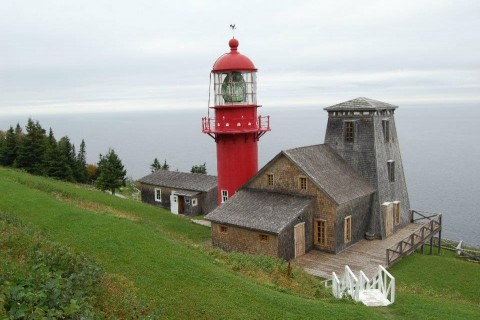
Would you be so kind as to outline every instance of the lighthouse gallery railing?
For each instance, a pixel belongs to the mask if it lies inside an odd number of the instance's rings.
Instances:
[[[237,133],[248,132],[265,132],[270,131],[270,116],[259,116],[253,121],[248,119],[242,118],[231,118],[219,119],[218,122],[216,118],[204,117],[202,119],[202,131],[205,133],[221,133],[225,132],[232,133],[239,132]]]

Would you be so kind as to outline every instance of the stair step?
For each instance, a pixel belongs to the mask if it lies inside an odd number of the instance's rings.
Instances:
[[[360,291],[359,295],[359,299],[364,305],[369,306],[387,306],[391,304],[389,300],[383,296],[383,295],[380,290],[376,289],[372,290],[364,290]]]

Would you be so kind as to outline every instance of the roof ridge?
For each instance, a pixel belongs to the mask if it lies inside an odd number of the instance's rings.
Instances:
[[[315,144],[311,145],[303,146],[289,149],[281,150],[285,152],[291,151],[303,149],[317,146],[321,146],[324,145],[325,147],[325,144]]]
[[[266,189],[254,188],[247,187],[243,187],[237,191],[253,192],[258,193],[268,193],[274,195],[287,195],[289,196],[310,199],[314,198],[313,196],[294,192],[285,190]]]
[[[360,97],[352,99],[347,101],[341,102],[325,108],[323,109],[329,111],[342,110],[369,110],[394,109],[398,108],[398,106],[385,102],[377,100],[364,97]]]

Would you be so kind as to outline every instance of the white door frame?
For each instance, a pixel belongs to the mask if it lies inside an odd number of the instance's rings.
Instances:
[[[178,214],[178,195],[172,193],[170,196],[170,211],[174,214]]]

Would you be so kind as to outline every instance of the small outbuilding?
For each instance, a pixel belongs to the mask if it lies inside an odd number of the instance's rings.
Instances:
[[[173,214],[182,214],[190,216],[204,214],[208,213],[217,207],[217,177],[203,174],[178,172],[174,171],[159,170],[138,180],[141,185],[141,198],[143,202],[170,210]]]
[[[313,245],[313,231],[311,223],[314,211],[314,199],[308,196],[296,195],[286,193],[244,188],[238,191],[231,199],[209,214],[207,219],[211,222],[212,244],[227,251],[237,251],[277,256],[289,260],[312,249]]]

